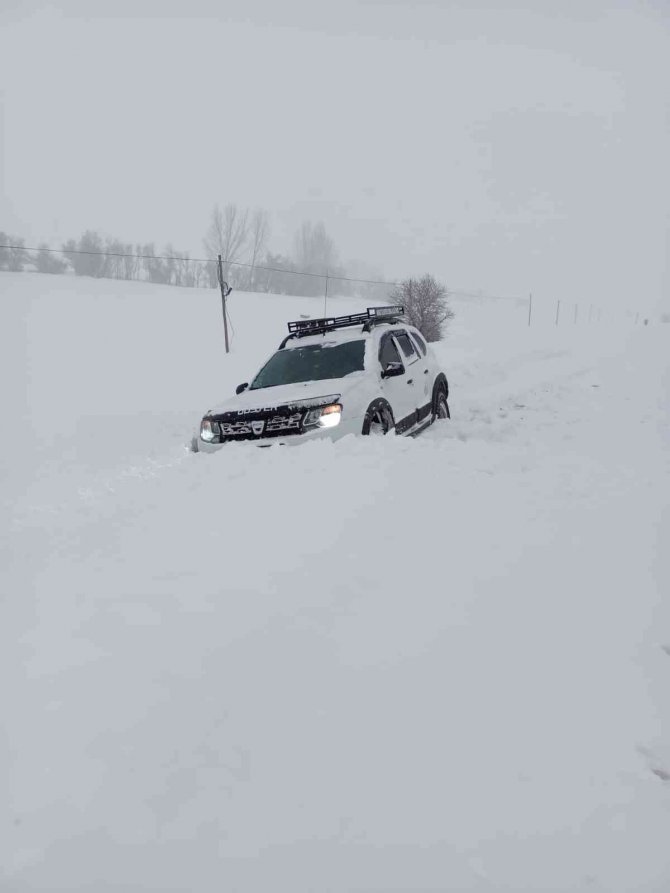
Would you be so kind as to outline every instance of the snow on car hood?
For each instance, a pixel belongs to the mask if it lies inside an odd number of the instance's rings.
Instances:
[[[365,373],[360,370],[342,378],[297,383],[253,390],[247,390],[238,395],[232,397],[209,410],[207,414],[215,414],[245,410],[272,408],[287,404],[298,404],[303,405],[311,401],[318,401],[322,398],[329,398],[334,401],[340,398],[344,401],[347,395],[357,391],[365,379]]]

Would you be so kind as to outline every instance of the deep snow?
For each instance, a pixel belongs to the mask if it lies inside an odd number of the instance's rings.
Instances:
[[[552,326],[549,311],[528,329],[523,303],[460,301],[449,337],[437,348],[450,381],[452,418],[413,440],[352,438],[289,449],[231,446],[214,455],[192,455],[185,447],[201,413],[247,379],[283,335],[286,320],[322,310],[313,299],[233,294],[234,353],[225,358],[216,293],[64,277],[0,274],[0,363],[3,415],[0,676],[4,733],[0,761],[0,890],[5,891],[353,891],[668,891],[670,885],[670,691],[669,330],[608,324]],[[366,302],[335,299],[328,312],[359,310]]]

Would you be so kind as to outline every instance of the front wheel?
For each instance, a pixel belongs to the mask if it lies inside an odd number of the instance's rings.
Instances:
[[[364,435],[373,435],[382,436],[388,434],[394,427],[394,422],[392,413],[390,407],[385,402],[380,400],[372,404],[368,409],[365,416],[362,433]]]
[[[445,420],[450,418],[450,412],[446,394],[442,389],[438,393],[436,401],[433,420],[441,419]]]

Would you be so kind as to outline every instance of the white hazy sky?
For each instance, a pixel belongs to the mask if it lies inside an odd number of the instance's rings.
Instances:
[[[458,0],[182,0],[78,0],[44,3],[0,0],[0,67],[2,150],[0,169],[0,229],[56,245],[90,227],[132,241],[170,242],[197,255],[213,202],[263,206],[272,213],[274,250],[288,250],[294,228],[304,218],[324,221],[345,258],[360,258],[390,278],[431,271],[453,286],[504,294],[527,294],[646,307],[670,298],[670,0],[607,2],[599,0],[505,3]]]

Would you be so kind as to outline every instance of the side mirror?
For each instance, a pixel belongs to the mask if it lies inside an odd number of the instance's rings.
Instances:
[[[244,383],[239,385],[238,385],[236,389],[236,395],[240,394],[248,388],[248,383]]]
[[[382,378],[386,378],[398,376],[403,375],[405,370],[403,364],[399,362],[389,362],[386,366],[382,371],[381,376]]]

